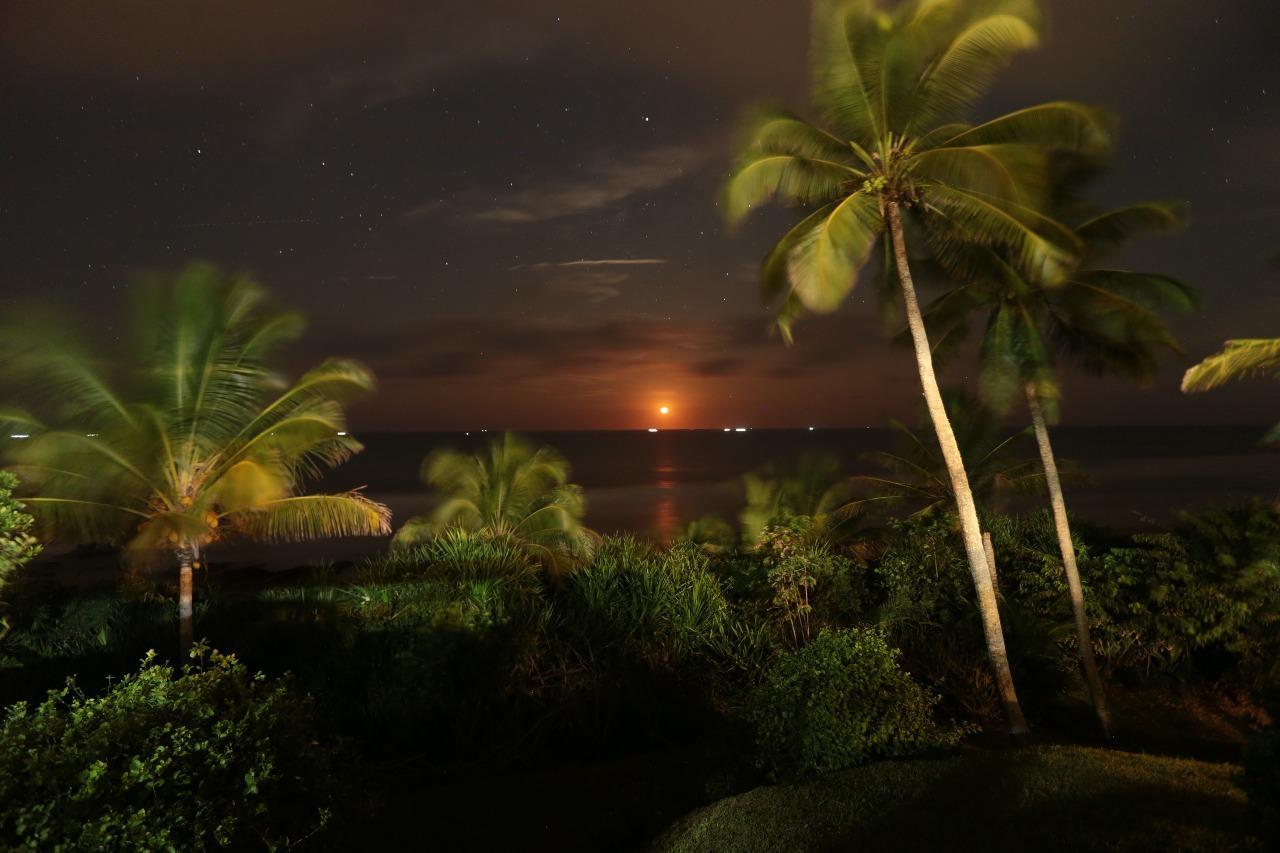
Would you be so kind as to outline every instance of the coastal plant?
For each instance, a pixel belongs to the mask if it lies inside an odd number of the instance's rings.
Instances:
[[[469,454],[447,449],[434,452],[422,464],[422,479],[435,490],[439,503],[429,516],[411,518],[397,533],[393,544],[402,548],[426,542],[453,528],[512,542],[553,573],[564,572],[591,552],[593,536],[581,523],[586,508],[580,487],[570,482],[571,470],[568,462],[551,447],[538,448],[518,436],[508,433],[492,440],[484,450]]]
[[[940,351],[953,350],[967,332],[969,320],[976,315],[984,327],[979,354],[979,383],[984,401],[1002,415],[1020,398],[1025,402],[1039,451],[1040,465],[1054,521],[1076,631],[1080,662],[1103,735],[1109,734],[1110,722],[1103,686],[1093,654],[1088,617],[1059,470],[1048,427],[1057,420],[1060,394],[1058,371],[1065,363],[1095,374],[1119,375],[1143,385],[1152,381],[1161,353],[1179,353],[1175,338],[1160,315],[1162,311],[1188,312],[1196,304],[1188,285],[1167,276],[1112,267],[1103,262],[1110,253],[1139,234],[1175,231],[1185,224],[1183,204],[1146,201],[1098,213],[1079,199],[1098,170],[1094,164],[1063,157],[1054,172],[1049,209],[1058,221],[1069,222],[1080,250],[1062,273],[1047,278],[1038,270],[1025,270],[1004,249],[974,244],[950,260],[967,282],[948,291],[925,311],[926,322]]]
[[[349,762],[339,771],[338,754],[322,740],[308,699],[295,694],[288,683],[252,673],[234,657],[196,646],[190,663],[178,671],[147,656],[140,669],[111,684],[102,695],[90,695],[73,680],[36,704],[18,703],[8,707],[0,724],[0,838],[15,849],[200,849],[260,846],[282,850],[302,844],[327,829],[342,801],[339,780],[352,772]]]
[[[271,366],[277,348],[300,333],[302,317],[271,308],[265,289],[246,276],[226,277],[209,264],[193,264],[173,277],[160,276],[138,283],[139,304],[128,347],[95,358],[67,334],[33,325],[13,326],[0,335],[0,367],[18,387],[17,398],[26,408],[0,412],[0,419],[29,437],[11,444],[6,455],[32,495],[23,501],[49,531],[62,538],[123,544],[126,558],[136,563],[172,559],[178,564],[180,642],[185,649],[193,641],[193,572],[202,566],[208,546],[236,536],[270,542],[389,533],[389,510],[356,491],[333,494],[305,494],[304,484],[363,448],[345,429],[345,402],[374,389],[373,375],[355,361],[329,360],[289,383]]]
[[[746,715],[756,734],[757,762],[775,778],[801,776],[846,769],[877,758],[896,758],[956,744],[965,730],[939,724],[933,716],[939,697],[922,687],[898,666],[898,653],[876,629],[856,628],[821,632],[810,644],[781,654],[770,664],[748,702]]]
[[[1267,339],[1240,339],[1227,341],[1222,350],[1209,356],[1186,371],[1181,385],[1183,393],[1196,393],[1210,390],[1228,382],[1255,378],[1280,379],[1280,338]],[[1280,423],[1269,431],[1262,441],[1271,444],[1280,443]]]
[[[11,473],[0,470],[0,597],[4,595],[5,589],[20,568],[40,553],[41,545],[32,533],[34,520],[21,503],[12,496],[18,484],[17,478]],[[7,604],[0,598],[0,640],[7,634],[11,626],[6,612]]]
[[[1061,101],[1030,107],[975,125],[965,120],[998,73],[1019,53],[1037,45],[1040,14],[1033,0],[901,2],[889,8],[871,0],[821,0],[814,9],[811,92],[816,122],[778,109],[763,110],[750,120],[739,161],[723,190],[722,207],[732,223],[775,198],[806,209],[806,215],[777,245],[764,262],[762,277],[766,298],[782,301],[780,319],[785,335],[802,310],[829,312],[841,307],[876,247],[883,249],[885,293],[899,289],[926,402],[952,486],[991,663],[1013,733],[1027,731],[1014,686],[976,509],[961,455],[936,377],[931,345],[921,313],[909,261],[908,232],[916,236],[934,255],[945,256],[970,243],[1006,247],[1019,266],[1049,280],[1061,277],[1077,247],[1073,233],[1042,215],[1049,154],[1056,149],[1101,150],[1108,144],[1104,121],[1096,109]]]
[[[943,389],[943,397],[965,465],[971,493],[979,501],[988,505],[1001,496],[1024,493],[1038,486],[1043,479],[1026,453],[1027,431],[1009,432],[995,413],[969,394],[956,389]],[[921,412],[922,429],[913,429],[896,420],[890,422],[896,445],[895,449],[867,453],[863,458],[885,472],[879,475],[858,475],[852,483],[863,496],[855,499],[857,503],[877,501],[911,508],[913,516],[944,511],[955,505],[955,495],[944,456],[932,430],[927,429],[928,413]]]
[[[790,468],[766,467],[743,476],[744,505],[739,514],[743,544],[748,547],[756,547],[768,527],[784,524],[794,518],[806,518],[813,532],[838,543],[853,533],[852,526],[857,514],[847,511],[852,494],[850,483],[838,458],[822,454],[805,454]]]
[[[771,593],[771,611],[792,645],[799,645],[809,641],[816,628],[844,626],[856,621],[865,603],[865,586],[860,564],[834,548],[824,534],[815,532],[810,519],[797,515],[786,523],[767,527],[760,536],[755,554],[762,563],[765,577]]]
[[[1223,651],[1242,673],[1273,680],[1280,671],[1274,661],[1280,642],[1280,513],[1262,501],[1253,502],[1181,515],[1170,532],[1135,535],[1131,544],[1111,549],[1088,565],[1089,580],[1103,618],[1100,630],[1111,666],[1141,672],[1187,670],[1203,652],[1213,649]]]

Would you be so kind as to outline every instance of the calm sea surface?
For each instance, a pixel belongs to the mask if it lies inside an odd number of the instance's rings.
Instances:
[[[877,470],[861,458],[868,451],[893,449],[894,436],[883,429],[821,430],[755,430],[744,433],[713,431],[633,431],[528,433],[530,440],[555,447],[572,463],[574,480],[583,486],[588,501],[588,525],[599,531],[626,530],[668,536],[680,525],[708,513],[732,518],[741,504],[740,476],[767,463],[786,464],[811,451],[832,454],[844,461],[851,473]],[[1206,428],[1062,428],[1053,435],[1058,456],[1073,461],[1084,479],[1067,487],[1071,510],[1089,519],[1120,527],[1139,525],[1145,515],[1161,520],[1174,511],[1249,495],[1274,496],[1280,491],[1280,452],[1257,446],[1265,427],[1214,427]],[[325,487],[367,486],[368,494],[391,505],[398,521],[424,510],[430,498],[418,475],[422,458],[434,448],[478,449],[488,441],[489,434],[362,434],[367,450],[325,480]]]
[[[740,476],[767,463],[787,464],[806,452],[832,453],[844,461],[851,473],[877,470],[860,458],[868,451],[893,449],[893,435],[884,429],[753,430],[745,433],[714,431],[632,431],[525,433],[533,441],[554,446],[572,463],[574,480],[583,486],[588,504],[587,525],[600,532],[631,531],[667,539],[683,524],[709,513],[733,519],[741,503]],[[1280,491],[1280,452],[1257,446],[1265,427],[1148,428],[1061,428],[1053,435],[1059,456],[1073,462],[1084,478],[1066,486],[1068,505],[1077,515],[1123,530],[1140,530],[1152,520],[1165,520],[1179,509],[1200,507],[1248,496],[1275,497]],[[336,489],[365,486],[367,495],[392,507],[395,525],[430,508],[430,496],[418,477],[422,459],[434,448],[479,449],[494,435],[474,433],[361,434],[367,450],[325,478],[319,488]],[[380,540],[354,540],[318,545],[226,548],[212,559],[277,567],[310,561],[317,552],[332,560],[354,559],[384,546]]]

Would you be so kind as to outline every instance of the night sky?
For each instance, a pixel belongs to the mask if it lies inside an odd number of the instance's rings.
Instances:
[[[118,334],[131,271],[202,258],[257,273],[285,303],[307,312],[312,326],[292,357],[299,367],[329,355],[356,356],[377,370],[382,391],[353,414],[363,429],[588,428],[880,425],[889,416],[911,417],[919,393],[911,357],[882,338],[869,291],[856,291],[847,311],[801,323],[794,348],[783,347],[757,297],[756,265],[794,213],[769,213],[730,236],[715,205],[741,109],[762,98],[804,106],[808,5],[797,0],[406,0],[402,2],[90,1],[8,3],[0,13],[0,312],[31,300],[64,304],[93,336]],[[1280,7],[1270,0],[1056,0],[1047,47],[1019,61],[984,106],[983,113],[1064,97],[1105,105],[1123,119],[1115,170],[1100,190],[1102,200],[1187,199],[1194,225],[1182,235],[1144,240],[1123,260],[1130,266],[1178,275],[1201,289],[1204,313],[1175,323],[1189,356],[1199,359],[1226,338],[1280,335],[1280,274],[1265,264],[1280,248]],[[1249,384],[1187,399],[1176,392],[1182,365],[1171,359],[1156,385],[1140,393],[1121,383],[1072,377],[1063,417],[1070,424],[1264,423],[1278,415],[1274,388]]]

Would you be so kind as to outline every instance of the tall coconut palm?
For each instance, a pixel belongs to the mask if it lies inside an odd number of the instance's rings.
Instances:
[[[13,327],[3,333],[3,366],[23,407],[3,413],[12,433],[29,437],[13,442],[6,455],[32,495],[22,500],[54,535],[124,544],[127,557],[138,562],[170,555],[178,562],[180,642],[185,649],[193,639],[193,575],[210,543],[238,536],[268,542],[389,533],[389,510],[357,493],[301,494],[303,483],[362,449],[345,429],[344,402],[373,389],[373,375],[355,361],[329,360],[290,384],[269,368],[275,349],[302,331],[300,316],[271,309],[264,289],[246,276],[226,278],[211,266],[196,263],[172,279],[159,277],[139,285],[143,294],[129,347],[96,359],[74,341],[59,337],[57,328]]]
[[[1186,216],[1180,204],[1157,202],[1138,203],[1100,214],[1087,213],[1077,198],[1083,185],[1096,174],[1093,164],[1067,162],[1059,169],[1052,207],[1058,221],[1079,221],[1073,230],[1082,251],[1063,276],[1048,280],[1029,275],[997,250],[976,246],[959,253],[970,282],[943,295],[926,310],[926,320],[941,350],[951,349],[966,331],[966,319],[977,312],[986,324],[980,348],[980,385],[985,400],[999,411],[1008,411],[1015,399],[1024,398],[1038,445],[1074,617],[1082,667],[1103,735],[1110,734],[1110,720],[1103,687],[1094,657],[1087,612],[1057,463],[1050,439],[1049,424],[1057,419],[1059,394],[1057,368],[1062,361],[1095,373],[1120,375],[1142,384],[1151,380],[1161,353],[1178,352],[1177,342],[1159,312],[1191,310],[1195,303],[1190,288],[1173,277],[1100,266],[1107,252],[1142,232],[1167,232],[1182,227]]]
[[[551,447],[538,448],[518,436],[508,433],[491,441],[484,451],[469,454],[450,450],[436,451],[423,462],[422,479],[436,490],[440,502],[429,516],[410,519],[396,535],[395,543],[400,546],[413,545],[451,529],[479,532],[514,542],[552,571],[561,571],[590,552],[593,538],[581,521],[586,508],[580,487],[570,483],[571,470],[567,461]]]
[[[976,125],[965,123],[971,108],[1014,55],[1037,44],[1038,10],[1031,0],[910,0],[886,9],[873,0],[827,0],[816,5],[813,29],[813,122],[779,109],[762,110],[750,121],[740,160],[725,186],[722,204],[732,223],[773,198],[812,210],[781,240],[763,264],[765,297],[783,300],[779,319],[788,338],[790,324],[804,309],[829,312],[841,306],[876,246],[884,246],[886,282],[899,288],[925,399],[951,479],[991,660],[1013,734],[1027,731],[1008,664],[995,591],[989,576],[976,509],[938,384],[908,259],[907,230],[913,227],[935,254],[947,255],[957,239],[1008,247],[1020,266],[1048,279],[1059,275],[1075,248],[1072,234],[1036,212],[1043,201],[1047,153],[1054,148],[1093,150],[1104,148],[1107,135],[1099,112],[1076,103],[1059,102],[1030,107]]]
[[[1194,393],[1210,390],[1228,382],[1253,378],[1280,379],[1280,338],[1266,339],[1239,339],[1227,341],[1222,350],[1209,356],[1186,371],[1181,385],[1183,393]],[[1280,443],[1280,424],[1276,424],[1262,440],[1269,444]]]

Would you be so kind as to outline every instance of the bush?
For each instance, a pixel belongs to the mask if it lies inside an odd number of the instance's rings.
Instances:
[[[879,630],[857,628],[822,632],[810,645],[781,654],[769,667],[749,700],[747,714],[755,729],[759,764],[776,776],[804,775],[848,768],[875,758],[899,757],[957,743],[964,730],[939,725],[932,716],[939,698],[916,683],[898,667],[898,652],[889,646]]]
[[[3,596],[5,587],[19,568],[40,553],[41,547],[31,533],[34,522],[32,516],[25,512],[23,505],[12,497],[13,490],[17,487],[17,478],[9,472],[0,471],[0,596]],[[0,597],[0,638],[9,629],[9,623],[4,612],[6,606]]]
[[[0,833],[8,844],[36,849],[184,849],[220,846],[291,846],[325,829],[337,798],[333,753],[320,746],[309,702],[294,695],[285,684],[252,674],[234,658],[197,648],[180,674],[148,657],[138,672],[126,676],[100,697],[87,697],[72,680],[34,707],[22,702],[8,707],[0,732]]]
[[[1102,652],[1114,668],[1171,672],[1202,662],[1217,670],[1212,676],[1242,665],[1260,675],[1273,666],[1280,624],[1280,520],[1274,507],[1256,501],[1232,507],[1182,514],[1173,532],[1135,537],[1132,546],[1112,549],[1099,560],[1084,563],[1096,607],[1104,614],[1100,627]]]

